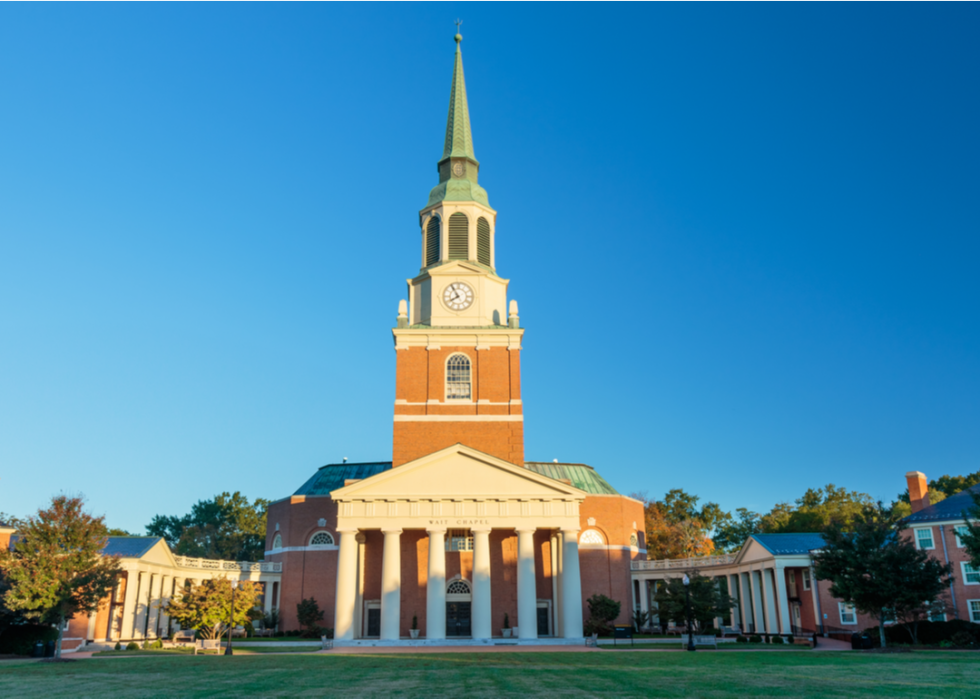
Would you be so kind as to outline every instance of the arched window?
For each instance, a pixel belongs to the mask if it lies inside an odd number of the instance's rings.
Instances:
[[[440,221],[438,216],[432,216],[429,221],[426,229],[425,242],[425,261],[426,266],[432,265],[436,263],[440,260]]]
[[[491,267],[491,241],[490,226],[485,217],[479,217],[477,224],[477,262]]]
[[[471,400],[471,366],[469,358],[463,354],[453,354],[447,362],[446,385],[446,398],[453,400]]]
[[[601,545],[605,543],[605,541],[601,533],[593,529],[589,529],[582,533],[579,540],[580,544],[584,544]]]
[[[334,544],[334,540],[331,534],[325,531],[319,531],[314,533],[309,542],[311,546],[317,546],[332,545]]]
[[[273,550],[282,548],[282,539],[281,535],[277,532],[273,540],[272,546]]]
[[[465,260],[469,259],[468,243],[468,220],[465,214],[457,212],[450,217],[449,222],[448,258],[451,260]]]
[[[446,592],[450,595],[455,594],[462,594],[467,595],[471,594],[470,588],[466,581],[459,579],[452,581],[448,584]]]

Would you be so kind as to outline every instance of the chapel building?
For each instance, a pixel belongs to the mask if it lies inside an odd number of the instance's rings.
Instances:
[[[285,629],[297,629],[296,604],[312,596],[326,614],[321,625],[334,628],[336,643],[394,642],[416,636],[428,643],[455,639],[485,642],[511,633],[522,643],[542,638],[582,639],[587,597],[600,592],[622,603],[621,623],[628,620],[631,608],[630,562],[645,558],[642,502],[621,495],[592,468],[583,464],[525,461],[520,361],[524,333],[515,301],[507,298],[508,280],[498,275],[496,213],[479,181],[480,166],[473,145],[458,33],[443,154],[437,164],[438,180],[420,214],[420,271],[408,281],[408,299],[399,303],[394,337],[396,377],[391,461],[323,465],[296,493],[269,506],[266,560],[281,564],[281,588],[275,601]]]

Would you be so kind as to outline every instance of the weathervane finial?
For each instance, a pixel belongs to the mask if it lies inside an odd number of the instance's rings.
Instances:
[[[455,23],[457,28],[457,32],[454,38],[457,43],[461,42],[462,37],[460,33],[460,28],[463,20],[457,19]]]

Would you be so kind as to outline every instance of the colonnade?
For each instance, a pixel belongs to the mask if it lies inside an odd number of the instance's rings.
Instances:
[[[337,574],[335,623],[335,639],[339,641],[354,640],[358,618],[358,530],[337,528],[340,537]],[[471,623],[472,640],[483,640],[492,638],[492,611],[490,526],[471,529],[473,537],[473,553]],[[559,572],[561,626],[564,638],[581,638],[583,630],[581,584],[578,548],[578,530],[562,529],[559,539],[562,547],[562,566]],[[427,528],[428,546],[426,605],[426,639],[443,640],[446,636],[446,528]],[[382,529],[384,539],[382,561],[380,639],[392,641],[400,639],[401,603],[401,529]],[[516,530],[518,541],[517,581],[518,613],[517,626],[519,639],[537,639],[537,597],[534,538],[535,527],[523,527]]]

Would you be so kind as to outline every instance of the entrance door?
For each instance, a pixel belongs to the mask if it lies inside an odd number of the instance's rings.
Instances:
[[[447,602],[446,607],[446,637],[467,637],[471,636],[471,602]]]
[[[549,607],[545,606],[539,606],[537,609],[537,634],[539,637],[548,636],[550,631],[549,626]]]
[[[367,613],[368,617],[367,622],[367,637],[380,637],[380,616],[381,612],[380,608],[368,608]]]
[[[801,609],[799,604],[792,604],[792,612],[794,631],[800,629],[802,625],[801,618]]]

